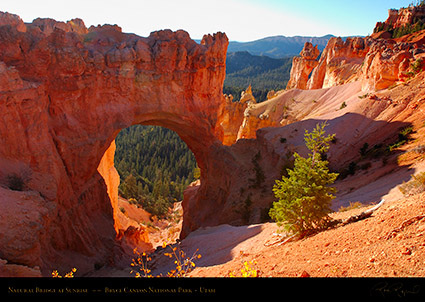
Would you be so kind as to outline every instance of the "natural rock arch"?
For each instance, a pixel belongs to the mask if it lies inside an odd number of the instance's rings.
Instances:
[[[65,23],[47,19],[38,19],[30,24],[24,24],[18,16],[0,13],[0,109],[4,116],[0,123],[0,131],[3,141],[0,151],[0,176],[3,186],[1,194],[13,200],[23,197],[35,215],[21,221],[22,229],[30,229],[28,238],[20,238],[20,249],[12,244],[0,252],[0,257],[15,263],[31,266],[39,265],[46,274],[52,266],[61,267],[70,262],[82,271],[93,269],[93,263],[104,264],[112,261],[115,235],[110,195],[114,194],[118,183],[113,183],[113,141],[121,129],[136,124],[160,125],[177,132],[193,152],[201,169],[201,187],[187,191],[184,204],[185,215],[183,236],[200,226],[232,221],[237,214],[220,210],[228,194],[229,180],[235,161],[231,151],[222,144],[226,134],[226,124],[222,117],[222,112],[227,103],[222,93],[228,40],[225,34],[205,35],[200,44],[193,41],[186,32],[165,30],[151,33],[148,38],[122,33],[118,26],[104,25],[87,29],[81,20],[75,19]],[[8,175],[27,176],[24,192],[6,190]],[[17,233],[10,232],[10,240],[17,240]],[[15,217],[19,218],[20,213],[14,213]],[[210,215],[213,208],[216,215]]]

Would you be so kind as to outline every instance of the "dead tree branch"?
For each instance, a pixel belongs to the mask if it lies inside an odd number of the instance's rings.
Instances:
[[[378,209],[384,204],[385,200],[383,198],[378,204],[371,208],[357,215],[351,216],[348,218],[341,220],[332,220],[330,223],[329,228],[336,228],[342,226],[365,219],[369,217]],[[297,234],[291,236],[274,233],[273,235],[277,237],[278,237],[278,239],[270,243],[269,242],[265,243],[264,242],[264,246],[270,246],[274,245],[279,246],[291,241],[301,238],[305,237],[306,236],[301,236]]]
[[[342,220],[338,223],[338,226],[342,226],[355,222],[365,219],[369,217],[378,209],[384,204],[385,200],[386,199],[382,199],[378,204],[371,208],[357,215],[352,216],[346,219]]]

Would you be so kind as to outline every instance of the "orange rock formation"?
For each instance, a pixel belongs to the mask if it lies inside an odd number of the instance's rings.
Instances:
[[[301,52],[299,57],[294,57],[292,62],[291,75],[289,82],[288,80],[287,89],[296,88],[303,89],[307,89],[307,84],[308,78],[311,72],[318,64],[317,58],[320,54],[320,52],[317,48],[317,46],[313,47],[313,46],[310,42],[306,42],[302,51]]]
[[[223,147],[221,141],[226,133],[219,112],[225,102],[222,93],[228,40],[224,34],[205,35],[200,45],[193,41],[186,32],[166,30],[152,33],[148,38],[122,33],[119,27],[109,25],[87,28],[81,20],[75,19],[66,23],[47,19],[36,19],[32,24],[24,24],[18,16],[2,12],[0,16],[0,106],[3,116],[0,122],[2,141],[0,149],[0,180],[9,204],[20,198],[28,199],[27,205],[38,204],[33,208],[38,214],[21,221],[21,225],[7,231],[11,238],[28,229],[31,236],[22,244],[1,241],[10,237],[1,236],[0,258],[30,266],[39,265],[44,273],[48,274],[53,265],[59,269],[73,258],[80,272],[94,268],[89,263],[107,264],[113,261],[112,254],[116,245],[115,237],[120,227],[113,219],[116,201],[118,180],[113,164],[113,140],[121,129],[136,124],[162,125],[176,131],[186,142],[195,154],[203,175],[200,190],[206,196],[211,195],[206,201],[198,196],[184,210],[189,213],[196,210],[198,202],[221,202],[223,198],[212,192],[207,175],[222,173],[221,162],[226,156],[212,159],[211,153]],[[24,207],[17,206],[7,214],[15,218],[28,212]],[[14,174],[24,185],[17,191],[12,191],[11,178]],[[186,220],[186,233],[200,223]],[[137,233],[134,229],[124,234],[133,235]],[[223,184],[213,183],[219,191]],[[142,237],[138,232],[136,241]]]
[[[363,90],[379,90],[387,88],[398,82],[406,81],[411,76],[412,66],[417,60],[422,59],[424,50],[422,37],[410,40],[406,39],[390,40],[386,39],[369,37],[363,38],[360,37],[348,38],[344,41],[340,38],[331,38],[320,57],[319,62],[316,59],[318,55],[311,45],[306,44],[299,57],[294,57],[290,78],[287,88],[314,89],[325,88],[352,82],[357,81],[361,81],[363,86]]]
[[[412,6],[412,5],[406,8],[394,9],[388,9],[388,17],[386,21],[382,22],[377,22],[373,33],[377,33],[383,30],[390,30],[413,24],[418,20],[425,19],[425,7],[419,6]]]

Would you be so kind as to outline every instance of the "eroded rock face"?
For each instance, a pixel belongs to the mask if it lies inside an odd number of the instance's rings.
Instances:
[[[412,64],[419,58],[417,54],[422,53],[422,43],[416,42],[408,42],[382,39],[354,37],[355,38],[348,38],[344,41],[340,38],[331,38],[322,53],[318,62],[315,60],[305,60],[302,56],[294,58],[294,62],[291,71],[291,80],[288,84],[288,88],[313,89],[326,88],[357,81],[362,81],[364,90],[379,90],[387,88],[400,81],[404,81],[409,78],[409,72],[412,72]],[[308,77],[307,84],[304,83]]]
[[[357,74],[360,69],[365,56],[369,49],[363,38],[355,37],[357,38],[347,38],[345,42],[340,38],[331,38],[323,52],[318,63],[318,66],[313,69],[310,79],[308,81],[307,88],[312,89],[325,88],[346,83],[350,81],[358,80],[358,76]]]
[[[292,62],[291,75],[287,85],[287,89],[296,88],[303,89],[307,89],[307,84],[308,78],[311,72],[318,64],[317,58],[320,54],[320,52],[317,48],[317,46],[314,47],[310,42],[306,42],[303,49],[298,57],[294,57]]]
[[[382,22],[377,22],[374,29],[374,33],[379,33],[377,32],[392,30],[409,25],[415,24],[416,22],[425,18],[425,7],[419,6],[410,6],[406,8],[394,9],[388,9],[388,17],[386,21]]]
[[[4,210],[0,212],[0,259],[24,269],[49,276],[52,270],[68,271],[74,266],[82,274],[104,265],[114,264],[116,254],[123,252],[118,240],[129,250],[134,246],[143,246],[148,237],[142,228],[121,226],[116,219],[118,178],[113,164],[114,140],[121,129],[135,124],[160,125],[176,131],[194,153],[201,171],[201,183],[184,191],[182,238],[199,227],[216,225],[258,223],[271,205],[274,180],[279,178],[292,152],[303,145],[303,129],[311,129],[316,121],[311,120],[280,129],[274,134],[273,128],[258,130],[263,127],[286,125],[303,119],[307,108],[313,118],[333,119],[325,112],[335,112],[334,103],[326,104],[327,89],[305,95],[298,88],[275,94],[267,101],[260,104],[250,104],[251,95],[246,91],[242,102],[233,103],[230,96],[222,96],[228,38],[222,33],[205,36],[200,44],[195,43],[185,31],[158,31],[145,38],[123,33],[119,27],[109,25],[86,28],[81,20],[75,19],[66,23],[41,18],[30,24],[24,24],[18,16],[0,13],[0,132],[3,141],[0,147],[0,202]],[[389,85],[393,73],[404,74],[404,69],[411,61],[409,45],[388,42],[393,48],[364,39],[352,39],[345,42],[334,39],[322,56],[308,83],[320,87],[358,80],[376,87]],[[368,103],[362,114],[381,111],[386,105],[381,101],[378,105]],[[338,149],[345,158],[346,148],[353,149],[348,140]],[[350,96],[358,103],[360,88],[356,86]],[[344,89],[329,91],[330,96],[344,94]],[[351,68],[356,74],[344,73],[344,66]],[[393,120],[394,113],[384,119]],[[344,125],[353,126],[350,119]],[[350,127],[347,137],[353,134]]]
[[[117,226],[113,227],[117,177],[111,164],[113,157],[110,147],[115,137],[121,129],[136,124],[160,125],[176,131],[192,150],[202,171],[202,184],[190,203],[186,203],[185,210],[188,215],[184,227],[186,234],[205,220],[189,221],[201,203],[208,204],[211,200],[219,204],[224,202],[225,184],[219,180],[209,181],[214,173],[223,173],[223,154],[229,153],[222,144],[226,131],[220,123],[219,112],[225,102],[222,89],[225,73],[225,63],[228,40],[223,33],[205,36],[200,44],[195,43],[186,32],[166,30],[152,33],[148,38],[122,33],[120,27],[107,25],[87,29],[81,20],[75,19],[66,23],[47,19],[36,19],[32,24],[24,24],[17,15],[0,14],[0,108],[2,115],[0,130],[2,141],[0,148],[0,179],[2,194],[8,196],[7,202],[18,208],[7,212],[9,219],[25,217],[26,213],[33,213],[22,221],[23,229],[1,228],[9,235],[0,237],[0,246],[8,245],[3,241],[31,227],[24,245],[18,242],[0,250],[0,258],[31,267],[38,265],[44,274],[49,275],[52,269],[69,269],[70,262],[82,272],[93,269],[93,264],[104,265],[114,262],[112,252],[116,247]],[[13,191],[10,179],[12,174],[22,181],[21,191]],[[16,202],[23,198],[29,200],[26,205],[18,206]],[[221,158],[214,157],[216,150],[220,150]],[[208,223],[215,223],[217,218],[211,217]],[[232,158],[231,153],[224,157]]]

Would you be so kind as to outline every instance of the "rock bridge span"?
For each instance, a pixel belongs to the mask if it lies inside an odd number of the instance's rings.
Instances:
[[[222,144],[225,133],[221,113],[226,102],[222,90],[225,73],[225,63],[228,40],[225,34],[205,35],[200,44],[193,41],[186,32],[165,30],[151,33],[147,38],[123,33],[118,26],[105,25],[87,29],[82,20],[76,19],[64,23],[49,19],[37,19],[27,25],[16,15],[0,12],[0,109],[2,113],[0,124],[2,143],[0,147],[0,180],[4,206],[10,209],[3,212],[4,216],[9,216],[9,222],[19,220],[20,230],[12,228],[5,237],[9,245],[0,251],[0,257],[14,263],[49,268],[53,262],[59,267],[69,261],[69,256],[84,270],[84,264],[108,260],[115,245],[114,212],[119,181],[113,166],[114,139],[121,129],[137,124],[164,126],[178,133],[194,153],[202,174],[200,187],[187,193],[184,205],[185,217],[183,236],[201,225],[209,225],[232,220],[231,213],[220,215],[220,205],[226,197],[229,173],[226,177],[216,177],[234,166],[233,156]],[[23,182],[18,190],[11,190],[10,182],[13,177]],[[22,198],[27,201],[24,207],[16,206]],[[30,210],[32,217],[24,216]]]

